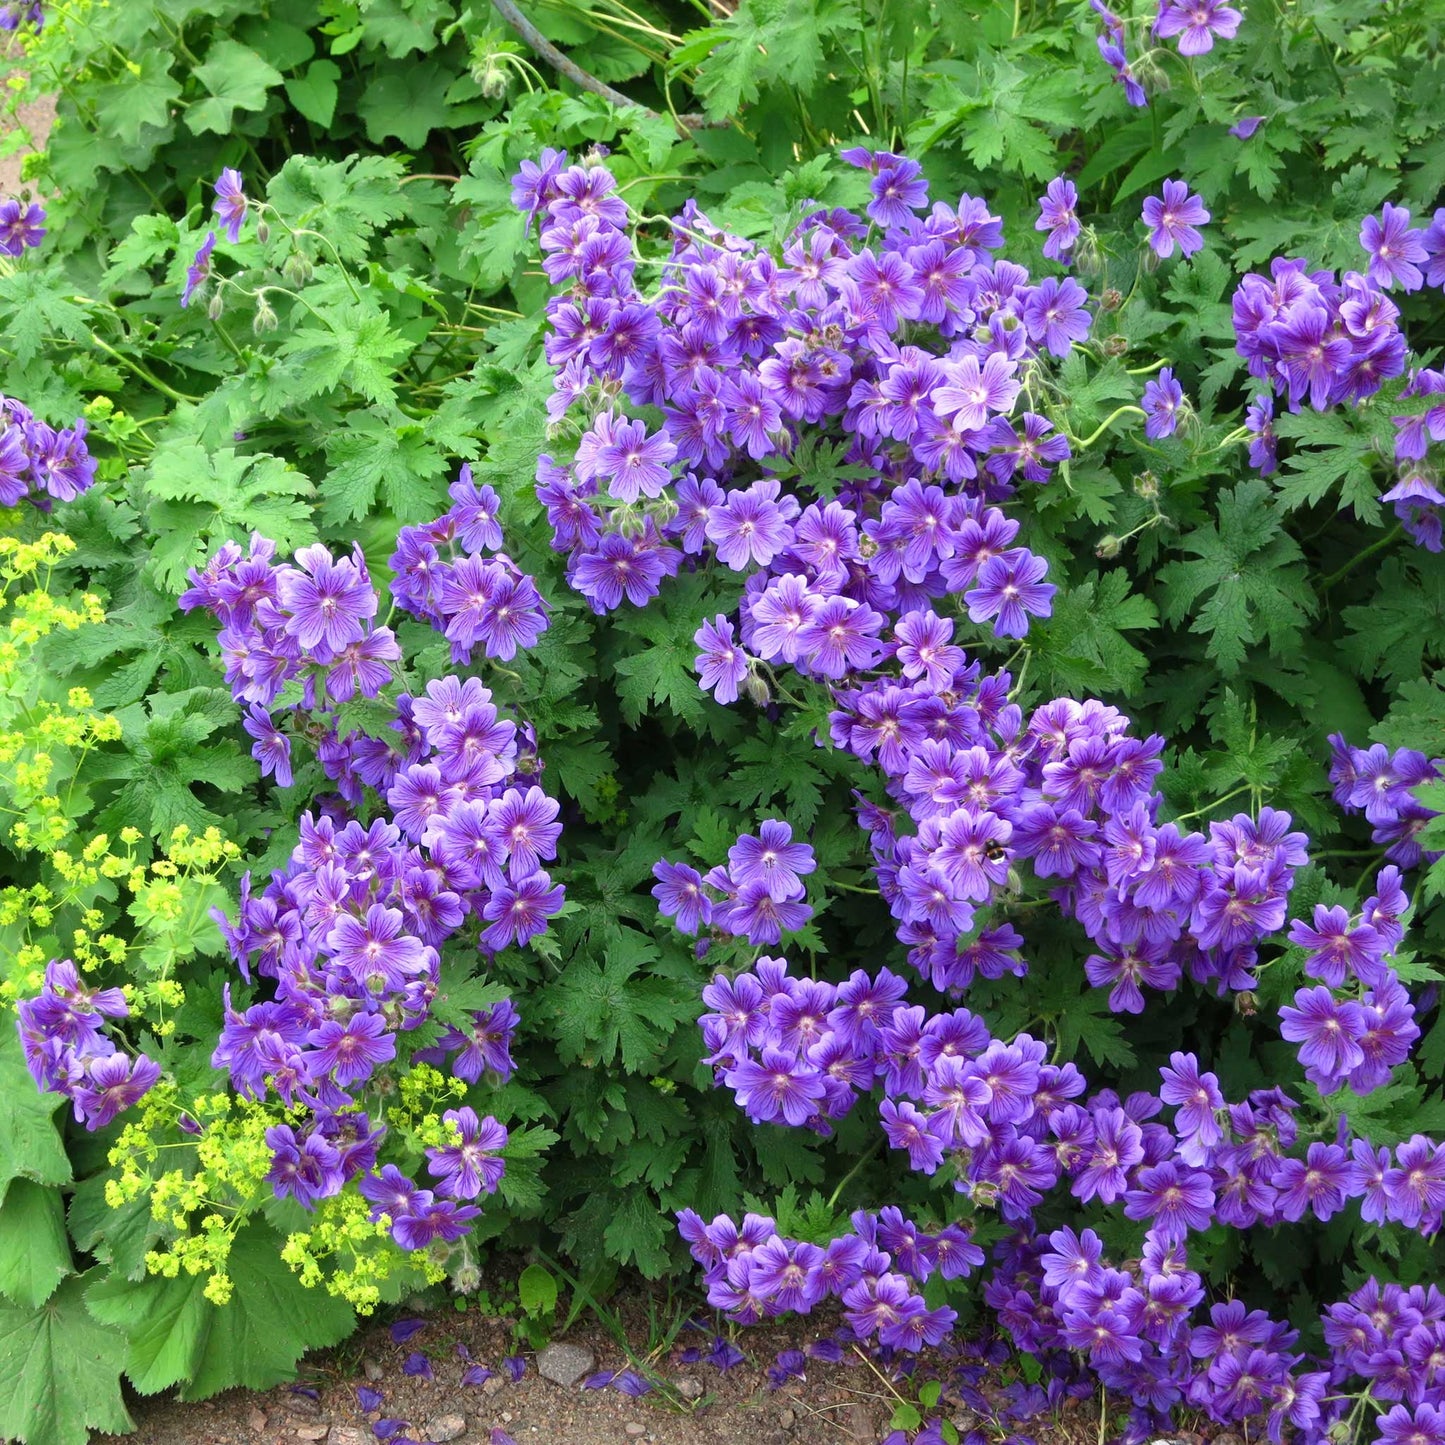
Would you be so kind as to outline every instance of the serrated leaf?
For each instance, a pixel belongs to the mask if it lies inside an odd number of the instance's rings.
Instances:
[[[85,1308],[84,1293],[95,1278],[93,1274],[67,1279],[45,1303],[32,1309],[0,1299],[0,1438],[29,1441],[33,1445],[87,1445],[91,1430],[122,1434],[135,1428],[121,1396],[120,1375],[126,1357],[126,1337],[95,1322]]]
[[[53,1117],[64,1101],[61,1095],[39,1091],[26,1066],[19,1039],[13,1026],[0,1028],[0,1097],[5,1101],[0,1113],[0,1200],[4,1199],[11,1181],[20,1178],[51,1186],[68,1183],[72,1177],[69,1160]]]
[[[44,1303],[72,1271],[71,1255],[65,1227],[60,1189],[21,1178],[10,1181],[0,1212],[0,1292],[15,1304],[33,1309]]]
[[[266,106],[269,91],[283,82],[282,74],[254,50],[231,39],[223,38],[215,41],[208,50],[206,62],[196,67],[193,73],[210,94],[194,102],[185,113],[187,126],[194,133],[213,132],[224,136],[233,129],[235,111],[260,111]]]

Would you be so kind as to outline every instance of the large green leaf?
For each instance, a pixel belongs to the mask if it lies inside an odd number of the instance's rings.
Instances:
[[[96,1322],[85,1308],[84,1296],[96,1273],[67,1279],[47,1302],[35,1308],[0,1300],[0,1438],[25,1441],[30,1445],[87,1445],[91,1429],[120,1434],[135,1429],[121,1396],[120,1375],[126,1356],[126,1338]]]
[[[71,1256],[65,1228],[61,1196],[57,1187],[38,1184],[25,1178],[11,1181],[0,1211],[0,1292],[19,1305],[36,1308],[50,1298],[64,1277],[71,1273]]]
[[[187,127],[194,133],[210,132],[225,135],[232,130],[235,110],[258,111],[266,106],[269,89],[282,84],[283,76],[255,51],[230,39],[215,41],[207,53],[207,60],[193,72],[211,94],[192,104],[186,114]]]
[[[68,1184],[72,1175],[64,1144],[51,1117],[63,1101],[59,1095],[39,1092],[26,1067],[20,1043],[12,1026],[0,1027],[0,1096],[5,1102],[0,1111],[0,1201],[4,1200],[10,1182],[17,1177],[48,1185]]]

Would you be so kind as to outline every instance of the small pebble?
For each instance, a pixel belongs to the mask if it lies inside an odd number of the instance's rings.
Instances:
[[[703,1387],[699,1381],[690,1377],[683,1377],[677,1381],[675,1387],[679,1395],[686,1400],[695,1401],[701,1398],[704,1392]]]
[[[312,1395],[296,1391],[288,1394],[285,1398],[285,1407],[288,1412],[300,1416],[319,1417],[322,1412],[320,1400]]]
[[[640,1423],[634,1422],[628,1422],[625,1426],[625,1433],[630,1437],[637,1438],[646,1434],[646,1427]]]
[[[355,1427],[334,1425],[328,1440],[328,1445],[367,1445],[368,1434]]]
[[[329,1424],[316,1424],[298,1427],[295,1432],[298,1439],[309,1441],[318,1441],[325,1440],[330,1432]]]
[[[384,1372],[381,1366],[374,1360],[368,1357],[363,1359],[361,1366],[363,1374],[368,1381],[373,1383],[382,1379]]]
[[[503,1388],[506,1382],[500,1374],[494,1374],[483,1382],[481,1388],[484,1395],[493,1396]]]
[[[265,1413],[258,1409],[252,1408],[248,1416],[248,1424],[251,1430],[257,1433],[263,1433],[268,1428],[268,1418]]]
[[[452,1413],[436,1417],[427,1423],[425,1430],[427,1439],[435,1445],[447,1445],[465,1433],[467,1426],[466,1419],[460,1414]]]

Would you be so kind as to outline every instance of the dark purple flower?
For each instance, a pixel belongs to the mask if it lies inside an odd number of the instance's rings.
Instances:
[[[428,1150],[428,1171],[440,1181],[438,1191],[453,1198],[470,1199],[495,1192],[505,1171],[505,1162],[500,1156],[508,1141],[508,1131],[491,1116],[480,1119],[468,1105],[459,1109],[446,1111],[442,1119],[455,1133],[456,1143]]]
[[[1268,392],[1254,398],[1247,406],[1245,424],[1249,434],[1248,455],[1250,464],[1263,476],[1273,475],[1277,465],[1277,444],[1273,426],[1273,398]]]
[[[0,203],[0,253],[17,258],[28,248],[38,247],[46,234],[44,223],[47,212],[39,205],[33,202],[23,206],[17,199],[7,199]]]
[[[1183,389],[1174,376],[1171,368],[1166,367],[1146,383],[1141,405],[1147,416],[1145,430],[1146,436],[1156,440],[1171,436],[1177,428],[1180,409],[1184,402]]]
[[[278,786],[289,787],[293,784],[290,737],[277,727],[268,711],[258,703],[252,703],[243,724],[245,730],[255,741],[252,748],[252,755],[260,765],[262,777],[274,775]]]

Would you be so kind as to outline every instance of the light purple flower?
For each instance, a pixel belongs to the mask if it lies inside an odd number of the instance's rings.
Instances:
[[[1387,289],[1398,282],[1407,293],[1420,289],[1426,280],[1419,266],[1430,259],[1425,246],[1425,231],[1410,227],[1411,213],[1408,209],[1385,202],[1380,218],[1370,214],[1363,219],[1360,234],[1360,244],[1370,257],[1367,274],[1370,281]]]
[[[1178,49],[1182,56],[1195,56],[1207,53],[1213,48],[1215,38],[1234,39],[1243,14],[1219,0],[1160,0],[1160,10],[1153,28],[1156,36],[1165,37],[1179,36]]]
[[[1162,259],[1172,255],[1176,242],[1185,258],[1202,248],[1204,240],[1196,228],[1212,218],[1198,196],[1191,195],[1185,182],[1170,179],[1163,183],[1162,198],[1150,196],[1143,202],[1142,219],[1150,229],[1149,245]]]

